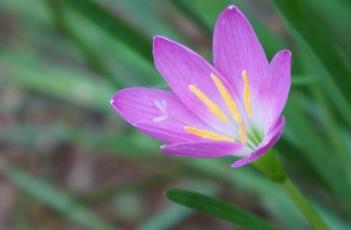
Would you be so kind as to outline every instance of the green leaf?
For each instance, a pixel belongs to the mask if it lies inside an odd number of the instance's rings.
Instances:
[[[102,28],[112,36],[120,41],[124,42],[126,44],[137,51],[141,55],[151,62],[152,61],[151,48],[151,41],[143,34],[140,31],[136,30],[114,14],[106,9],[104,7],[92,0],[63,0],[68,5],[73,9],[78,12],[82,15],[88,18],[94,23]]]
[[[173,229],[175,225],[179,224],[182,221],[191,215],[195,211],[182,206],[170,206],[169,208],[162,210],[158,213],[152,216],[138,227],[138,230],[153,230],[155,229],[160,230]],[[215,195],[218,189],[210,183],[210,184],[206,183],[202,183],[196,180],[185,181],[185,183],[190,186],[192,190],[199,191],[208,195]]]
[[[351,45],[349,41],[349,37],[351,36],[351,27],[349,23],[344,22],[351,22],[351,16],[350,12],[351,8],[350,1],[346,0],[347,1],[341,0],[308,0],[314,7],[321,17],[321,21],[326,28],[333,33],[333,37],[337,45],[342,49],[339,50],[347,56],[346,62],[347,60],[350,65],[351,63]]]
[[[165,192],[167,198],[174,202],[201,212],[207,214],[214,216],[218,218],[226,220],[243,227],[246,229],[262,229],[266,230],[271,229],[277,229],[259,217],[247,211],[233,205],[231,205],[225,202],[208,196],[193,192],[177,189],[172,189]]]
[[[315,13],[313,8],[306,1],[300,0],[272,0],[285,20],[289,30],[294,38],[298,41],[302,48],[308,51],[311,50],[321,65],[316,70],[317,75],[321,77],[321,81],[329,95],[340,111],[344,116],[345,120],[351,125],[351,122],[349,116],[351,109],[350,105],[351,99],[351,95],[349,92],[349,86],[351,83],[351,72],[349,66],[346,64],[335,43],[331,33],[328,33],[320,22],[318,17]],[[325,69],[328,74],[320,74],[319,68]],[[339,105],[342,101],[343,106]]]
[[[106,222],[104,220],[97,216],[90,210],[75,201],[69,196],[61,191],[57,188],[51,185],[46,182],[41,180],[36,177],[32,176],[27,172],[17,167],[12,165],[4,159],[0,158],[0,170],[1,174],[5,176],[13,183],[18,187],[36,199],[48,205],[62,214],[66,216],[75,222],[85,226],[90,229],[117,229],[117,226],[113,226]]]

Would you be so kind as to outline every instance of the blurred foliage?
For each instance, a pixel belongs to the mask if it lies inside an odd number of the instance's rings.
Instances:
[[[235,3],[249,16],[269,58],[284,47],[292,50],[294,59],[293,84],[285,114],[287,123],[282,139],[277,146],[280,156],[291,175],[333,229],[349,229],[351,222],[351,116],[351,71],[351,3],[346,0],[255,0],[248,1],[212,0],[140,0],[136,1],[124,0],[1,0],[0,5],[0,215],[0,229],[74,228],[103,229],[108,228],[139,229],[233,229],[230,223],[172,205],[163,197],[162,190],[171,187],[180,187],[202,191],[206,186],[208,191],[251,212],[280,229],[310,229],[304,219],[280,189],[249,167],[233,170],[228,167],[233,159],[197,160],[171,158],[159,153],[159,143],[137,132],[116,116],[109,103],[114,92],[127,86],[164,86],[162,79],[154,68],[151,53],[152,35],[161,34],[186,44],[211,60],[211,32],[217,16],[229,4]]]

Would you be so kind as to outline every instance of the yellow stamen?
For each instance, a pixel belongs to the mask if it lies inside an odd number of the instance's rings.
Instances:
[[[252,109],[250,93],[250,89],[249,85],[247,72],[244,69],[242,72],[243,83],[244,93],[243,91],[244,97],[244,105],[247,113],[250,119],[252,117],[253,113]]]
[[[189,85],[189,88],[192,93],[197,96],[198,99],[207,106],[208,110],[220,120],[224,123],[228,123],[229,120],[222,110],[220,109],[218,105],[206,96],[200,89],[193,85]]]
[[[239,131],[240,143],[242,144],[246,144],[247,142],[247,134],[245,125],[242,121],[239,126]]]
[[[229,110],[231,115],[235,121],[236,121],[239,126],[239,133],[240,141],[243,145],[247,143],[247,136],[245,124],[243,122],[239,111],[235,102],[226,88],[223,83],[215,74],[211,73],[211,77],[214,82],[224,101]]]
[[[235,102],[226,88],[223,83],[215,74],[211,73],[211,77],[214,82],[224,101],[232,117],[237,123],[238,124],[242,123],[242,119],[240,113],[237,108],[237,106]]]
[[[185,126],[184,129],[188,132],[198,136],[202,138],[209,139],[215,141],[222,141],[233,142],[235,141],[232,137],[206,130],[195,128],[196,127]]]

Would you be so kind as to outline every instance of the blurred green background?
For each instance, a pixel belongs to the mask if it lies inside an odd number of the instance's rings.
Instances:
[[[166,87],[153,65],[151,51],[152,35],[162,34],[187,45],[211,60],[211,32],[218,14],[229,4],[236,4],[246,13],[255,28],[269,58],[284,47],[293,51],[293,83],[285,114],[287,122],[283,137],[276,147],[289,173],[333,229],[351,229],[351,72],[351,3],[347,0],[255,0],[248,1],[212,0],[18,0],[0,0],[0,229],[216,229],[234,229],[231,224],[173,204],[162,195],[166,188],[184,188],[216,196],[233,203],[258,215],[282,229],[310,229],[303,217],[280,189],[250,167],[233,170],[229,166],[233,159],[228,158],[211,160],[170,158],[159,152],[159,143],[133,129],[115,114],[109,103],[111,97],[117,90],[129,86],[143,86]]]

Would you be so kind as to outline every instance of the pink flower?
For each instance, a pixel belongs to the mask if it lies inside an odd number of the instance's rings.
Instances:
[[[268,151],[280,138],[284,124],[284,118],[281,114],[286,103],[291,82],[291,52],[283,49],[274,56],[272,61],[268,62],[263,49],[252,27],[242,12],[236,6],[229,6],[219,17],[215,26],[213,38],[213,65],[209,64],[206,60],[188,48],[163,36],[155,36],[153,40],[153,54],[156,67],[170,87],[171,91],[158,89],[137,87],[124,89],[116,93],[113,97],[111,103],[113,107],[119,114],[136,128],[145,133],[164,142],[161,151],[173,156],[214,158],[228,156],[236,156],[241,158],[231,165],[235,168],[247,164],[257,159]]]

